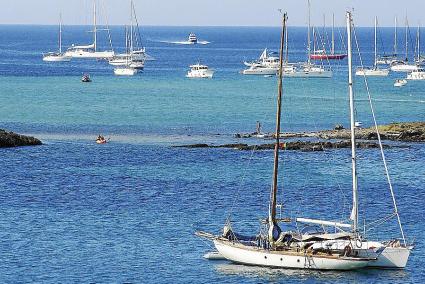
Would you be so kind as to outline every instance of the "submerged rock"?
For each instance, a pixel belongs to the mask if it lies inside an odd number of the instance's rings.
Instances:
[[[351,148],[351,141],[347,140],[348,141],[338,141],[334,142],[326,141],[319,141],[315,142],[307,141],[293,141],[282,143],[281,142],[279,146],[281,150],[287,150],[309,152],[319,151],[323,151],[326,149],[336,149]],[[274,143],[254,145],[242,144],[241,142],[236,144],[213,145],[203,144],[197,144],[177,146],[174,147],[187,148],[228,148],[240,150],[272,150],[276,147]],[[370,148],[379,148],[379,144],[372,142],[365,142],[361,141],[356,143],[357,148],[369,149]],[[393,145],[391,146],[387,145],[383,145],[384,148],[395,147],[405,147],[407,146]]]
[[[8,132],[4,130],[0,129],[0,148],[13,147],[23,146],[27,146],[42,145],[42,142],[38,139],[34,137],[22,135],[17,134],[12,132]]]

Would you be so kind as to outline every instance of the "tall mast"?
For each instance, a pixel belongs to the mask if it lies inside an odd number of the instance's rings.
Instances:
[[[417,61],[419,64],[420,60],[420,26],[418,23],[417,34]]]
[[[285,62],[287,66],[289,59],[289,55],[288,38],[288,29],[286,24],[285,26],[285,55],[286,53],[285,58]]]
[[[311,61],[310,57],[311,55],[311,41],[310,34],[311,24],[310,13],[310,9],[311,3],[310,5],[310,0],[308,0],[308,48],[307,46],[308,52],[308,65],[310,65]]]
[[[96,53],[97,49],[97,22],[96,5],[96,0],[93,1],[94,16],[93,20],[94,28],[93,32],[94,34],[94,50]]]
[[[131,17],[130,24],[130,53],[134,52],[133,51],[133,24],[134,26],[133,19],[133,0],[131,0],[130,3],[130,7],[131,11],[130,16]]]
[[[406,14],[405,25],[405,46],[406,56],[405,61],[408,62],[408,21],[407,16]]]
[[[347,24],[348,58],[348,86],[349,90],[350,112],[350,117],[351,139],[352,161],[352,175],[353,197],[353,206],[351,218],[353,222],[353,231],[356,235],[358,232],[358,190],[356,162],[356,149],[355,126],[354,99],[353,86],[352,61],[352,49],[351,28],[352,22],[351,13],[347,12],[346,16]]]
[[[282,20],[283,21],[282,26],[281,38],[280,55],[279,69],[278,92],[277,104],[276,125],[276,130],[275,135],[276,139],[274,153],[274,162],[273,181],[271,197],[270,204],[269,221],[271,226],[276,225],[276,202],[277,198],[278,176],[279,156],[281,120],[281,111],[282,89],[283,63],[283,54],[285,33],[287,17],[287,14],[285,13]]]
[[[395,16],[395,21],[394,36],[394,55],[397,55],[397,16]]]
[[[59,52],[61,55],[62,51],[62,16],[60,12],[59,19]]]
[[[334,32],[335,18],[333,13],[332,15],[332,40],[331,45],[332,43],[331,48],[331,54],[334,55],[335,51],[335,45]]]
[[[375,15],[374,28],[374,69],[378,68],[377,67],[377,18]]]

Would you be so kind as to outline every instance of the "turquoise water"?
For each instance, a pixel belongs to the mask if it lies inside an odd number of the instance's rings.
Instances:
[[[211,246],[193,235],[199,229],[218,233],[230,211],[238,230],[246,234],[258,231],[258,219],[267,215],[267,201],[272,169],[272,153],[268,151],[255,153],[223,149],[182,149],[169,146],[200,142],[218,143],[237,142],[233,133],[254,131],[256,121],[262,121],[265,131],[273,131],[277,84],[275,78],[251,77],[239,75],[243,60],[257,57],[264,47],[278,48],[279,28],[144,28],[145,43],[150,54],[158,60],[148,63],[143,74],[130,78],[113,77],[111,68],[106,63],[85,61],[54,65],[41,62],[41,52],[54,49],[54,27],[0,26],[0,35],[4,40],[0,45],[0,98],[1,128],[34,135],[43,140],[44,146],[0,150],[0,213],[2,263],[0,267],[1,282],[77,282],[196,283],[218,282],[233,283],[290,282],[419,282],[424,280],[422,228],[425,224],[422,217],[425,150],[424,144],[407,144],[409,148],[394,148],[386,151],[407,237],[417,245],[405,270],[393,271],[371,270],[345,273],[284,270],[248,267],[222,262],[208,262],[201,257]],[[280,179],[287,215],[331,219],[345,219],[350,213],[350,154],[348,149],[318,153],[284,152],[282,156],[282,175]],[[337,123],[348,125],[347,70],[346,61],[335,63],[333,79],[284,79],[283,131],[300,131],[332,128]],[[425,96],[422,83],[409,83],[405,88],[395,89],[392,85],[397,75],[369,81],[379,123],[425,120]],[[372,221],[392,212],[391,202],[378,151],[359,150],[361,209],[362,220]],[[192,80],[184,78],[188,65],[200,60],[217,70],[213,80]],[[357,117],[366,126],[372,123],[366,95],[361,80],[356,80]],[[304,57],[304,29],[292,28],[292,59],[300,62]],[[212,44],[192,47],[173,45],[159,42],[184,39],[191,30]],[[395,219],[371,233],[371,237],[399,237]],[[370,64],[372,47],[369,39],[372,29],[361,29],[358,36],[363,39],[365,60]],[[85,40],[81,35],[82,27],[68,27],[66,43]],[[111,138],[110,144],[98,146],[93,141],[99,133]],[[90,84],[81,84],[80,77],[82,72],[90,72],[94,81]],[[391,29],[381,32],[387,47],[391,46]],[[113,31],[118,36],[123,32],[116,26]]]

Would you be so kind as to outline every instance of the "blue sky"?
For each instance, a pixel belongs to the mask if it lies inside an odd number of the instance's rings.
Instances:
[[[296,26],[303,26],[307,24],[307,0],[134,0],[139,18],[143,25],[185,25],[206,26],[210,25],[229,26],[279,26],[278,7],[289,13],[289,24]],[[321,25],[323,21],[323,14],[326,14],[328,23],[331,24],[331,16],[334,12],[337,24],[343,25],[344,11],[350,8],[354,8],[355,21],[358,26],[372,26],[375,14],[379,18],[380,26],[393,26],[394,16],[398,16],[400,25],[404,22],[406,12],[411,26],[417,26],[425,11],[425,0],[336,0],[312,0],[312,20],[315,25]],[[59,11],[63,14],[64,24],[88,24],[90,20],[92,0],[0,0],[0,24],[57,24]],[[105,6],[110,24],[125,24],[128,18],[129,0],[97,0]]]

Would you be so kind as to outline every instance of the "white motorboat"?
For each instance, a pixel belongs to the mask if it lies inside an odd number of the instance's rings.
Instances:
[[[195,44],[199,43],[198,42],[198,40],[195,34],[194,33],[190,33],[188,37],[188,43]]]
[[[118,67],[114,69],[114,74],[118,76],[133,76],[137,74],[138,73],[138,69],[130,67],[124,66],[122,67]]]
[[[59,51],[57,52],[50,52],[43,55],[43,61],[50,62],[67,62],[71,60],[71,57],[70,57],[66,55],[62,52],[62,18],[60,14],[59,29],[59,40],[58,38]]]
[[[207,65],[203,65],[199,63],[198,64],[192,65],[189,67],[191,68],[188,72],[186,76],[186,77],[191,78],[212,78],[214,73],[214,71],[210,69],[209,69]]]
[[[250,62],[245,61],[244,64],[249,67],[262,67],[275,68],[276,72],[279,67],[279,57],[275,56],[272,56],[276,53],[272,52],[269,52],[267,48],[265,48],[260,56],[257,60]]]
[[[372,67],[361,67],[357,69],[355,74],[358,76],[388,76],[389,72],[389,70],[387,69],[383,69],[378,66],[377,44],[377,27],[378,23],[377,21],[377,17],[375,17],[374,26],[374,66]]]
[[[425,69],[419,69],[417,70],[412,72],[408,74],[406,79],[409,80],[425,80]]]
[[[89,59],[109,59],[113,58],[115,54],[113,50],[107,51],[99,51],[98,48],[97,36],[99,30],[97,26],[97,17],[96,0],[93,0],[93,30],[91,31],[93,34],[93,43],[88,45],[78,45],[72,44],[65,53],[65,55],[72,58]],[[109,32],[109,28],[100,30],[105,30]],[[110,40],[110,45],[112,50],[112,45]]]
[[[221,234],[215,235],[201,231],[196,233],[199,236],[211,240],[220,254],[228,260],[241,264],[283,268],[288,268],[326,270],[351,270],[369,267],[386,268],[405,268],[412,247],[407,245],[405,239],[389,175],[381,141],[379,143],[394,206],[394,212],[389,216],[384,217],[380,222],[388,221],[390,217],[397,217],[403,241],[395,240],[381,242],[368,240],[361,233],[362,228],[359,224],[359,203],[357,169],[355,113],[352,64],[352,22],[351,13],[347,11],[347,28],[348,62],[349,67],[348,86],[350,112],[352,183],[352,209],[349,223],[302,218],[291,218],[277,217],[278,176],[279,162],[281,110],[282,92],[283,58],[280,62],[278,88],[275,141],[273,179],[270,195],[268,218],[261,220],[261,232],[253,237],[245,237],[234,232],[229,216]],[[297,231],[285,231],[281,229],[282,224],[296,222]],[[302,228],[302,224],[310,224],[319,225],[321,232],[308,232],[303,230],[312,226],[308,225]],[[287,17],[285,13],[282,20],[285,28]],[[374,118],[375,127],[379,138],[378,126]],[[281,49],[280,58],[282,58],[283,44],[281,40]],[[368,100],[373,111],[372,99]],[[324,229],[328,226],[332,229]]]
[[[397,79],[394,83],[394,87],[401,87],[405,86],[408,82],[406,79]]]
[[[126,43],[126,52],[124,53],[115,55],[112,59],[109,60],[109,64],[115,66],[121,66],[125,65],[135,69],[144,69],[145,63],[147,56],[146,52],[145,47],[141,46],[142,42],[139,29],[138,22],[135,9],[133,0],[130,0],[130,15],[131,21],[129,31],[126,27],[125,39]]]

